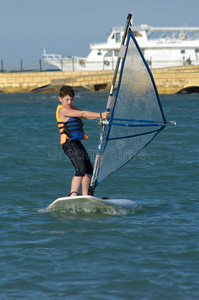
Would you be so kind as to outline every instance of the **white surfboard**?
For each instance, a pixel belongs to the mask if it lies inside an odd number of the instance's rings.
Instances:
[[[82,196],[62,197],[57,199],[53,202],[47,207],[47,210],[51,210],[78,209],[106,209],[115,207],[122,208],[131,208],[136,207],[136,203],[133,201],[125,199],[103,199],[92,196],[86,195],[88,196]]]

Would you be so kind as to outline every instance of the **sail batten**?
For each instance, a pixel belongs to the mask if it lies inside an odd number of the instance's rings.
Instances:
[[[160,124],[156,123],[142,124],[132,124],[120,123],[110,122],[110,125],[122,126],[127,127],[141,127],[156,126],[160,126]],[[164,124],[163,122],[162,125]]]
[[[150,120],[144,120],[130,119],[125,119],[117,118],[113,118],[112,121],[114,120],[115,121],[120,121],[135,122],[139,122],[154,123],[160,123],[158,121]],[[163,124],[165,124],[164,122]]]

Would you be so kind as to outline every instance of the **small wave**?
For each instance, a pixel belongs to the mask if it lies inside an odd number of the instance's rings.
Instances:
[[[39,213],[52,213],[50,214],[58,213],[62,213],[77,214],[81,213],[86,214],[101,214],[114,216],[113,215],[119,216],[130,215],[137,213],[135,212],[140,210],[140,208],[138,207],[131,208],[117,207],[99,207],[78,207],[74,206],[72,207],[58,207],[51,209],[43,208],[45,209],[38,209],[34,211],[37,211]]]

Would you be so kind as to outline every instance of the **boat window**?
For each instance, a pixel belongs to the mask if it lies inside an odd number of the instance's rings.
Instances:
[[[116,43],[119,43],[120,41],[120,33],[116,33]]]
[[[185,54],[185,50],[181,50],[181,54]]]
[[[198,61],[199,59],[199,48],[196,48],[195,51],[196,57]]]
[[[105,56],[106,57],[112,57],[112,52],[114,51],[110,51],[106,53]]]
[[[99,50],[97,54],[98,55],[102,55],[101,51]]]
[[[114,56],[117,57],[118,57],[119,53],[119,50],[114,50]]]
[[[115,35],[114,33],[111,37],[111,39],[115,39]]]

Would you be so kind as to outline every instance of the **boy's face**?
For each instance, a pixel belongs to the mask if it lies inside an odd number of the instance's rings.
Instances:
[[[65,106],[66,108],[70,108],[72,106],[73,102],[74,99],[68,95],[64,96],[63,98],[59,97],[59,101],[63,104],[61,105]]]

